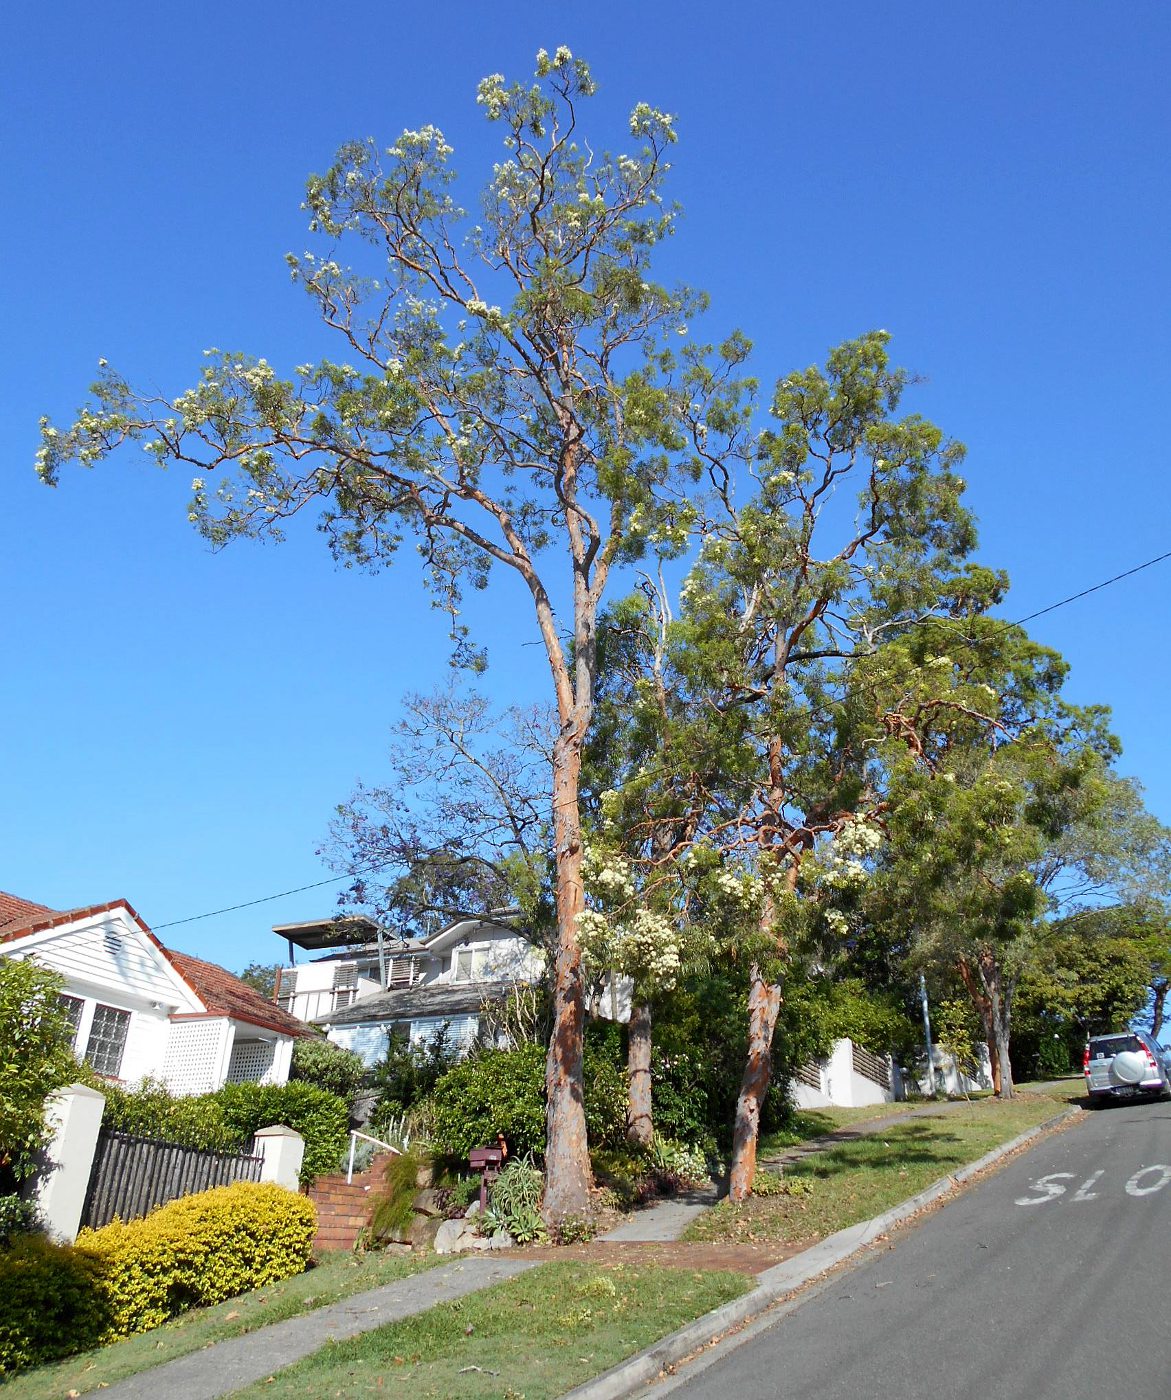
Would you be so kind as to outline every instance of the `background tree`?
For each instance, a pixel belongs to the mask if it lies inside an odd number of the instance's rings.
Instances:
[[[670,117],[641,102],[630,115],[631,154],[603,155],[577,135],[579,105],[596,91],[587,65],[562,48],[537,54],[536,83],[507,85],[499,74],[482,80],[477,101],[505,133],[506,158],[494,167],[475,221],[455,202],[449,146],[435,126],[404,132],[384,154],[371,142],[347,144],[326,174],[308,181],[309,227],[325,241],[325,254],[289,258],[291,269],[341,343],[345,358],[304,365],[285,379],[266,360],[212,351],[194,388],[172,399],[137,392],[110,369],[94,387],[94,401],[65,432],[44,422],[38,470],[52,484],[67,461],[92,464],[126,441],[138,441],[159,460],[195,467],[193,519],[214,546],[238,537],[279,537],[283,522],[301,513],[315,516],[339,558],[372,567],[388,561],[408,534],[421,550],[427,579],[450,614],[458,657],[475,666],[483,663],[458,616],[464,588],[483,586],[493,564],[511,570],[524,586],[546,657],[557,720],[551,775],[556,928],[553,946],[554,1026],[548,1053],[546,1213],[551,1220],[589,1214],[590,1173],[582,1099],[583,989],[577,919],[583,907],[579,791],[581,751],[593,716],[598,611],[615,565],[638,556],[651,540],[684,542],[694,518],[680,487],[735,448],[743,418],[735,375],[748,346],[734,337],[714,359],[688,348],[687,326],[704,301],[686,290],[670,291],[651,280],[652,249],[672,230],[674,214],[661,203],[667,150],[676,138]],[[334,257],[342,241],[367,265],[352,271]],[[699,423],[706,424],[703,454],[694,445]]]
[[[358,906],[405,937],[436,930],[457,917],[519,907],[526,935],[549,948],[552,940],[550,776],[555,724],[539,709],[497,709],[480,693],[449,687],[429,695],[409,694],[404,699],[405,717],[393,727],[387,781],[360,785],[337,811],[325,853],[332,864],[354,876],[339,902],[347,907]]]
[[[741,501],[730,477],[712,466],[713,494],[698,562],[688,575],[667,638],[663,684],[652,679],[661,653],[645,646],[644,678],[627,687],[627,705],[643,757],[627,764],[627,779],[644,807],[644,858],[661,866],[692,845],[696,907],[719,910],[750,984],[748,1051],[736,1116],[731,1175],[732,1199],[742,1199],[751,1187],[761,1110],[770,1080],[771,1052],[786,968],[802,946],[846,927],[837,904],[846,884],[865,871],[865,850],[880,834],[869,820],[884,804],[875,770],[876,748],[896,731],[878,729],[853,692],[853,662],[934,610],[951,606],[961,561],[975,541],[970,517],[959,502],[963,484],[955,472],[963,451],[920,417],[896,417],[909,376],[889,364],[886,333],[875,332],[832,350],[826,364],[789,375],[778,383],[771,407],[777,425],[755,441],[754,494]],[[653,832],[665,824],[676,832],[674,850],[655,849]]]
[[[251,987],[266,999],[272,1001],[275,997],[276,980],[278,972],[284,967],[282,963],[264,963],[252,962],[239,974],[240,980]]]
[[[1013,1002],[1018,982],[1044,932],[1046,916],[1093,877],[1098,844],[1086,834],[1112,785],[1107,764],[1117,748],[1100,709],[1070,707],[1060,696],[1066,668],[1057,654],[1032,642],[1022,631],[982,615],[924,626],[887,646],[868,668],[877,693],[898,694],[901,711],[918,715],[917,742],[891,750],[889,843],[884,877],[876,891],[876,903],[913,931],[913,961],[959,975],[985,1027],[998,1093],[1007,1098],[1013,1093],[1009,1058]]]

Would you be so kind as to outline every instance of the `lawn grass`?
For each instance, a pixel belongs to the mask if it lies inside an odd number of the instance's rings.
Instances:
[[[547,1263],[503,1283],[344,1342],[333,1344],[238,1394],[245,1397],[308,1397],[401,1394],[416,1400],[458,1396],[460,1400],[540,1400],[561,1395],[693,1319],[747,1291],[752,1282],[741,1274],[672,1269],[640,1264],[586,1264],[568,1261]]]
[[[362,1256],[341,1252],[326,1256],[307,1272],[212,1306],[194,1310],[155,1330],[19,1375],[0,1386],[4,1400],[59,1400],[69,1394],[94,1391],[219,1341],[230,1339],[409,1275],[441,1261],[434,1256],[391,1256],[372,1252]]]
[[[784,1179],[809,1193],[752,1198],[738,1206],[724,1201],[694,1221],[683,1238],[695,1241],[743,1242],[748,1241],[809,1242],[876,1215],[920,1191],[936,1179],[976,1159],[1025,1130],[1053,1117],[1061,1105],[1048,1096],[1028,1093],[1006,1103],[991,1099],[953,1105],[938,1117],[917,1117],[884,1130],[881,1134],[842,1143],[784,1167]]]
[[[903,1101],[857,1107],[830,1107],[813,1110],[799,1110],[793,1113],[784,1127],[761,1135],[758,1148],[758,1156],[763,1158],[854,1124],[901,1114],[923,1105],[919,1102],[907,1102]]]

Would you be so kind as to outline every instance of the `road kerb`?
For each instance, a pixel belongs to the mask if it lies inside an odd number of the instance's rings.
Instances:
[[[973,1176],[1082,1112],[1073,1106],[1010,1140],[871,1220],[845,1228],[759,1275],[757,1287],[744,1296],[705,1315],[662,1339],[652,1347],[565,1394],[561,1400],[621,1400],[656,1379],[665,1369],[706,1348],[729,1350],[749,1339],[747,1327],[796,1291],[851,1257],[890,1229],[968,1181]]]

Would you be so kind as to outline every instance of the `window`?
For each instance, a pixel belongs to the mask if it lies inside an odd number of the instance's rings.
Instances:
[[[452,981],[476,981],[483,980],[487,965],[488,951],[486,947],[460,949],[456,953]]]
[[[130,1012],[99,1004],[95,1009],[84,1059],[99,1073],[116,1078],[120,1071],[130,1018]]]
[[[83,999],[61,993],[59,1000],[62,1011],[71,1029],[71,1044],[75,1045],[80,1024],[84,1004]]]

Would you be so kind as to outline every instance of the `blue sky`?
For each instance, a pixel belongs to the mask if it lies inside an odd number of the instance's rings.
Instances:
[[[8,14],[0,161],[8,190],[0,415],[0,553],[5,671],[0,693],[0,888],[61,908],[125,895],[155,927],[326,877],[315,849],[356,778],[379,779],[388,726],[405,690],[430,690],[446,673],[442,618],[430,610],[410,561],[377,579],[338,571],[310,529],[278,548],[241,544],[213,557],[186,523],[187,476],[151,468],[136,451],[46,490],[31,472],[40,414],[68,422],[103,356],[137,383],[184,389],[209,345],[252,351],[287,369],[323,348],[307,298],[290,286],[282,255],[306,247],[302,186],[344,140],[436,122],[456,148],[456,166],[477,181],[499,149],[473,98],[482,74],[528,75],[536,48],[565,44],[590,59],[602,87],[585,123],[598,145],[621,146],[628,108],[644,99],[679,116],[671,191],[686,213],[658,268],[711,292],[710,335],[739,325],[757,342],[753,368],[766,381],[821,358],[831,344],[879,325],[893,332],[893,357],[925,376],[910,405],[968,444],[969,499],[981,520],[981,558],[1013,575],[1008,615],[1022,616],[1171,547],[1171,491],[1164,436],[1170,350],[1168,8],[1065,1],[1009,7],[924,3],[643,3],[223,4],[175,7],[64,2]],[[1113,706],[1125,771],[1142,778],[1155,813],[1171,821],[1171,773],[1165,744],[1169,563],[1037,621],[1033,631],[1072,662],[1071,696]],[[236,968],[282,955],[269,925],[329,911],[330,888],[162,931],[165,941]],[[488,684],[509,700],[544,693],[524,599],[504,577],[473,613],[492,647]]]

